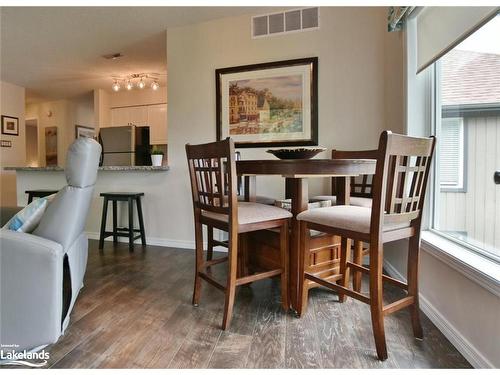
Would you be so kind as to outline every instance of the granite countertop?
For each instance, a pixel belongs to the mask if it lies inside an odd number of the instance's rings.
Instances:
[[[97,169],[100,171],[165,171],[169,170],[169,166],[102,166]],[[45,171],[49,172],[54,171],[63,171],[65,168],[58,166],[49,166],[45,167],[3,167],[4,170],[25,171]]]

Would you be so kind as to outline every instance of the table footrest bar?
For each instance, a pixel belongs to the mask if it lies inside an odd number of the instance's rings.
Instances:
[[[266,278],[268,278],[279,275],[282,273],[282,269],[277,269],[273,270],[259,273],[252,275],[243,277],[236,280],[236,286],[241,285],[249,283],[260,280]]]
[[[198,272],[198,276],[205,280],[206,281],[210,284],[223,291],[227,290],[225,286],[221,284],[212,277],[202,272]]]
[[[317,277],[309,273],[305,273],[305,278],[309,280],[313,281],[323,286],[333,290],[339,293],[343,294],[361,301],[365,303],[370,304],[370,298],[360,293],[356,292],[352,290]]]
[[[220,263],[226,262],[228,259],[228,257],[226,256],[224,257],[219,258],[204,262],[204,263],[201,267],[202,269],[207,268]]]

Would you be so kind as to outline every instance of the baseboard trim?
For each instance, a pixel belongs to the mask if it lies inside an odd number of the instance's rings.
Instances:
[[[436,326],[467,360],[475,368],[495,368],[495,366],[486,358],[453,326],[425,297],[422,293],[419,293],[420,309]],[[391,263],[384,259],[384,268],[389,275],[390,276],[406,282],[406,277],[401,274]]]
[[[154,237],[147,236],[147,244],[150,245],[166,247],[190,250],[194,251],[195,245],[194,241],[188,241],[176,240]],[[91,239],[95,240],[99,240],[100,234],[97,232],[86,232],[87,236]],[[223,252],[227,252],[227,249],[225,247],[218,246],[214,247],[214,251]],[[118,237],[118,241],[123,243],[127,243],[128,239],[124,237]],[[140,244],[140,239],[136,239],[133,243]],[[109,237],[104,240],[107,241],[112,241],[112,237]],[[205,241],[203,245],[206,250],[207,244]]]
[[[195,248],[194,241],[188,241],[174,240],[162,238],[153,237],[147,236],[147,244],[149,245],[169,247],[185,249],[193,250]],[[86,232],[89,238],[90,239],[99,240],[100,234],[97,232]],[[118,237],[118,241],[121,242],[127,243],[128,239],[124,237]],[[112,241],[112,237],[109,237],[104,240],[107,241]],[[139,244],[140,244],[140,239],[133,242]],[[206,246],[205,242],[203,246]]]

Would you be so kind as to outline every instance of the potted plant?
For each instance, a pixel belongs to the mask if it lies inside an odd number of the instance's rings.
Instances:
[[[162,164],[163,157],[164,153],[162,150],[155,146],[152,147],[151,154],[152,166],[161,166]]]

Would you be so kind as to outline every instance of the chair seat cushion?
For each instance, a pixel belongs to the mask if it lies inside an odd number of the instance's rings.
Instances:
[[[350,205],[364,207],[371,208],[372,206],[372,200],[371,198],[361,197],[350,197]],[[321,196],[316,196],[311,199],[314,200],[330,200],[332,203],[332,205],[336,205],[337,197],[333,195],[319,195]]]
[[[370,233],[371,208],[348,205],[342,205],[336,206],[308,210],[301,213],[297,216],[297,220],[305,221],[330,227],[362,233]],[[408,227],[410,223],[405,223],[394,225],[386,225],[383,230],[386,231]]]
[[[292,217],[292,214],[286,210],[273,206],[250,202],[238,202],[238,223],[241,225],[268,221],[288,218]],[[220,221],[227,222],[228,220],[228,215],[206,211],[202,211],[202,216]]]

